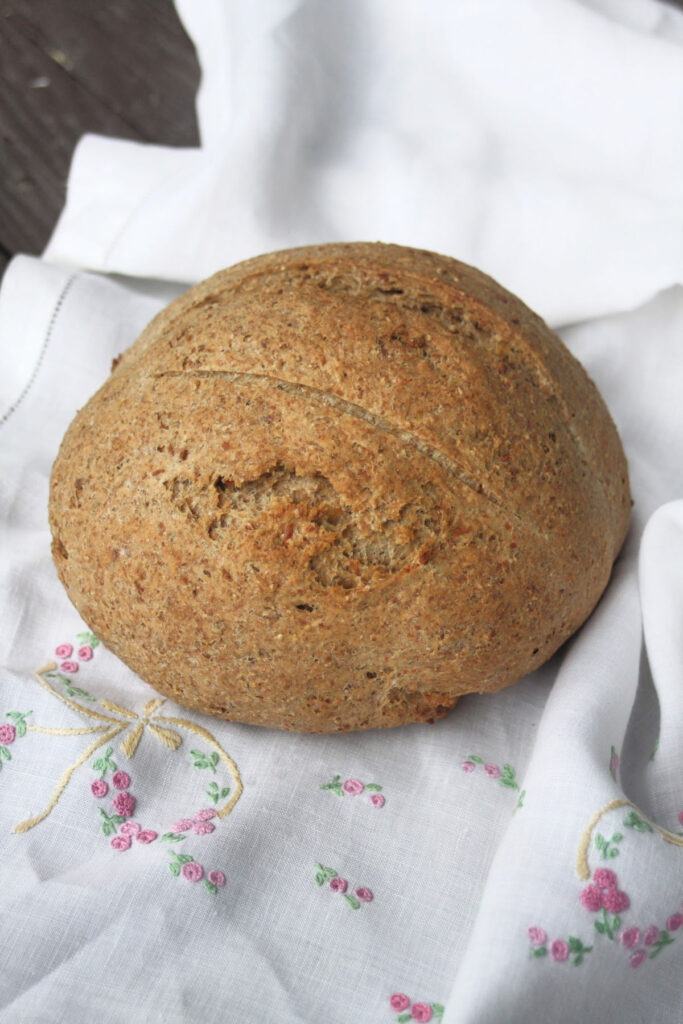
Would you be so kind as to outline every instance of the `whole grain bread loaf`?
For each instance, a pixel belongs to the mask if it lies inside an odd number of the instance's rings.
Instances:
[[[326,732],[398,725],[441,717],[462,694],[498,690],[543,663],[584,622],[603,592],[627,529],[631,507],[625,458],[613,422],[595,386],[557,337],[522,302],[479,271],[447,257],[398,246],[362,243],[313,246],[260,256],[218,273],[169,304],[121,357],[108,380],[74,419],[61,445],[51,478],[50,519],[56,568],[73,604],[103,643],[157,690],[181,704],[230,720],[296,730]]]

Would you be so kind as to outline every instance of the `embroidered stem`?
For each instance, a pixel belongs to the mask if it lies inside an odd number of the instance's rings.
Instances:
[[[593,830],[602,816],[612,810],[622,806],[630,807],[637,811],[638,807],[629,800],[618,798],[609,802],[593,815],[582,836],[577,850],[576,861],[576,874],[580,880],[587,880],[590,876],[590,870],[588,862],[588,854]],[[656,823],[652,822],[652,829],[658,833],[663,840],[677,846],[683,846],[683,837],[675,834],[659,827]]]
[[[51,798],[44,810],[39,814],[20,823],[12,829],[12,833],[24,833],[32,828],[49,815],[56,804],[75,770],[89,758],[96,750],[121,732],[126,725],[117,725],[92,743],[69,768],[67,768],[58,781]]]
[[[227,766],[235,784],[235,788],[232,797],[221,809],[216,812],[216,817],[221,818],[229,814],[242,794],[243,788],[241,778],[236,764],[229,756],[214,737],[204,728],[195,724],[188,720],[173,717],[155,716],[156,721],[170,724],[187,730],[201,737],[215,748],[221,758]]]

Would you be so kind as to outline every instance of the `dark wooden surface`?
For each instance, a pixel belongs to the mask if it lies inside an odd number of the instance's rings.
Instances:
[[[198,142],[193,100],[200,77],[195,52],[180,23],[171,0],[0,0],[0,276],[10,256],[18,252],[41,253],[64,203],[66,178],[74,146],[84,131],[169,145],[190,146]],[[683,8],[683,0],[667,0],[671,4]]]
[[[64,203],[66,178],[75,144],[84,131],[169,145],[190,146],[199,144],[193,102],[200,74],[193,46],[184,31],[170,0],[0,0],[0,275],[10,257],[17,252],[41,253]]]

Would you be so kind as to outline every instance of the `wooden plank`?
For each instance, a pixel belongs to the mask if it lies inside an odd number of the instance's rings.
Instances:
[[[6,253],[42,251],[63,204],[68,170],[75,142],[86,131],[171,145],[198,143],[193,99],[199,74],[195,53],[169,0],[36,0],[6,0],[0,9],[0,246]]]

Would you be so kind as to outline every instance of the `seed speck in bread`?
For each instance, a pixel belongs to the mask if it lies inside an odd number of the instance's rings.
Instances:
[[[216,274],[179,297],[157,316],[117,363],[107,381],[75,417],[62,443],[51,478],[50,509],[54,561],[67,593],[89,627],[139,676],[182,705],[233,721],[323,733],[391,726],[441,717],[464,693],[496,691],[543,663],[586,619],[602,594],[628,527],[630,502],[626,462],[614,424],[592,380],[542,320],[485,274],[447,257],[393,245],[355,243],[312,246],[263,255]]]

